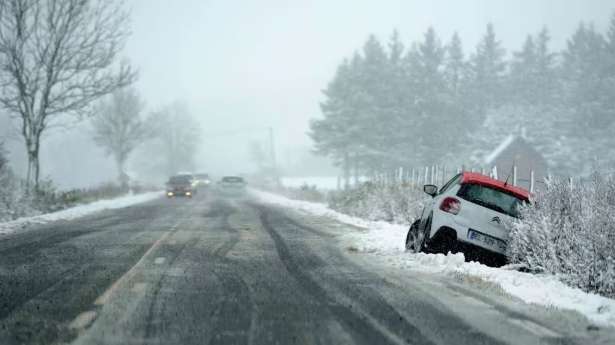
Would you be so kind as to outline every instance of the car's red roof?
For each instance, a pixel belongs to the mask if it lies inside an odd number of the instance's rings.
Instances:
[[[463,172],[462,183],[470,183],[482,185],[504,191],[514,195],[520,198],[525,200],[529,200],[530,196],[530,192],[523,188],[515,186],[511,184],[507,184],[503,181],[497,180],[479,173],[467,172]]]

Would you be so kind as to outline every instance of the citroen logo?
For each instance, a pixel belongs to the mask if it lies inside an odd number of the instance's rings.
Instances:
[[[496,216],[492,218],[491,221],[492,222],[499,224],[501,224],[501,219],[497,216]]]

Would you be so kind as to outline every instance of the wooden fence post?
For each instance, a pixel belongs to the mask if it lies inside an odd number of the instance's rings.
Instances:
[[[535,180],[535,174],[533,170],[530,170],[530,193],[534,193],[535,183],[534,178]]]

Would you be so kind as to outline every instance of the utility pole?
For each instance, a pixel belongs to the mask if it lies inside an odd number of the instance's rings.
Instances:
[[[274,137],[273,127],[269,127],[269,135],[270,153],[271,163],[275,181],[279,186],[279,179],[277,167],[275,150]]]

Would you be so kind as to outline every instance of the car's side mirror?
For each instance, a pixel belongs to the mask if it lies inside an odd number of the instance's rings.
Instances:
[[[436,185],[427,184],[429,185],[424,185],[424,189],[423,187],[425,193],[433,197],[437,196],[438,188]]]

